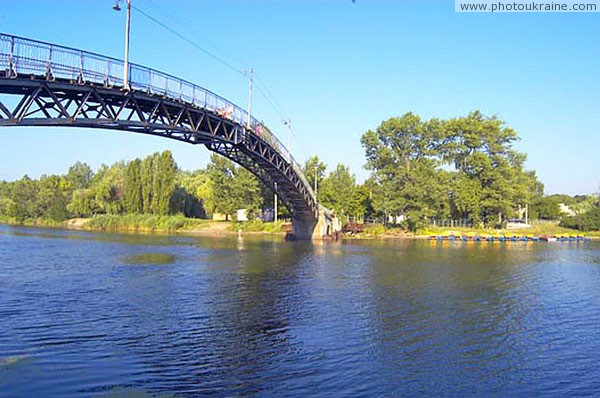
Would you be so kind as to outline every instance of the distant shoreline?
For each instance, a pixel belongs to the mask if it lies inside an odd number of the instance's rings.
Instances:
[[[13,220],[0,219],[0,224],[6,225],[64,229],[97,232],[140,234],[155,233],[169,235],[187,235],[192,236],[215,237],[229,236],[241,234],[248,235],[268,235],[285,237],[286,231],[291,230],[291,223],[277,223],[221,221],[190,219],[176,216],[122,215],[124,216],[101,216],[94,218],[74,218],[59,222],[44,219],[28,220],[20,223]],[[465,236],[473,237],[504,236],[580,236],[595,240],[600,239],[600,231],[591,231],[585,232],[563,228],[553,224],[529,229],[507,230],[487,230],[467,228],[458,228],[451,230],[439,228],[427,229],[414,233],[392,228],[371,233],[367,230],[353,235],[342,235],[343,240],[413,239],[429,239],[434,236],[455,236],[457,241],[461,241],[460,237]]]
[[[161,219],[157,218],[158,222],[150,225],[143,225],[143,221],[130,223],[127,222],[126,216],[116,216],[122,221],[120,224],[109,227],[103,227],[92,225],[94,218],[74,218],[59,222],[55,221],[39,219],[33,220],[26,220],[23,222],[16,222],[4,219],[0,219],[0,224],[4,225],[30,227],[49,228],[55,228],[68,230],[87,231],[94,232],[142,234],[154,233],[172,235],[214,236],[215,237],[233,235],[237,235],[240,229],[243,234],[264,235],[278,235],[285,236],[286,232],[282,229],[278,231],[256,230],[244,230],[244,224],[231,221],[193,220],[190,226],[185,225],[178,228],[165,228],[157,225]],[[258,225],[259,228],[264,225]],[[264,223],[265,226],[269,224]]]

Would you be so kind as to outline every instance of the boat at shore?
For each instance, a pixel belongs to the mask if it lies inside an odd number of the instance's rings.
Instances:
[[[516,234],[512,235],[501,235],[497,234],[491,235],[480,235],[472,233],[460,235],[451,234],[429,235],[428,240],[445,241],[461,241],[466,242],[470,241],[485,242],[578,242],[591,240],[590,238],[582,235],[543,235],[537,236],[529,234],[527,235]]]

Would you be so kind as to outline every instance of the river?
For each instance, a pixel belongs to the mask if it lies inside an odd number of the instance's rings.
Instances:
[[[575,396],[600,394],[600,242],[494,242],[432,242],[424,240],[380,240],[317,244],[285,241],[279,237],[234,236],[217,238],[174,236],[105,234],[63,230],[0,226],[0,397],[98,397],[245,396]]]

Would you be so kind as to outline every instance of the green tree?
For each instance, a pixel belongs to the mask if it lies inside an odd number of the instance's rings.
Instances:
[[[11,199],[15,206],[12,208],[13,214],[9,214],[9,216],[14,217],[18,222],[22,222],[28,219],[41,217],[43,213],[38,204],[38,196],[37,198],[38,186],[37,181],[33,180],[26,174],[24,177],[14,183],[11,192]]]
[[[260,215],[261,207],[263,203],[259,181],[251,172],[241,167],[236,167],[234,173],[234,177],[231,191],[233,196],[233,204],[234,210],[245,208],[247,211],[248,218],[250,218]]]
[[[479,225],[481,222],[481,197],[482,189],[479,181],[462,173],[453,173],[452,184],[450,195],[454,216],[458,218],[464,218],[471,219],[474,225]]]
[[[516,132],[497,117],[486,117],[478,110],[465,117],[453,118],[443,123],[438,148],[442,160],[453,165],[458,172],[467,178],[458,178],[469,185],[460,189],[462,203],[455,204],[457,209],[464,210],[464,203],[479,201],[479,218],[475,213],[471,214],[474,219],[480,218],[488,224],[497,222],[499,218],[514,215],[517,206],[526,203],[528,195],[538,193],[539,183],[534,173],[527,174],[523,169],[525,155],[514,150],[512,146],[518,139]],[[469,198],[470,194],[479,196]]]
[[[322,181],[319,194],[321,202],[324,206],[332,210],[340,217],[348,216],[355,209],[351,209],[356,187],[355,177],[350,172],[347,166],[340,164]]]
[[[144,214],[148,214],[152,213],[153,193],[153,156],[147,156],[142,160],[140,172],[140,179],[142,194],[142,211]]]
[[[96,201],[94,190],[91,187],[86,189],[79,189],[74,191],[72,195],[71,201],[67,204],[67,209],[71,216],[78,217],[89,217],[102,212],[102,209],[98,205]]]
[[[143,213],[143,191],[141,173],[142,161],[137,158],[127,164],[125,175],[124,198],[124,204],[126,212],[131,213]]]
[[[210,180],[205,170],[197,170],[192,172],[180,171],[177,174],[176,191],[173,200],[173,207],[178,210],[174,212],[183,212],[187,217],[200,218],[207,218],[207,210],[205,206],[208,204],[207,199],[208,196],[212,197],[212,185],[210,190],[203,189]]]
[[[587,212],[582,214],[577,215],[564,218],[561,222],[559,226],[576,229],[582,231],[596,231],[600,230],[600,206],[596,206]]]
[[[233,163],[227,159],[216,154],[212,154],[207,168],[207,172],[212,182],[214,207],[211,211],[225,214],[227,218],[237,210],[235,199],[233,193],[233,182],[235,174],[235,167]]]
[[[410,112],[399,118],[392,118],[381,123],[375,131],[369,130],[360,139],[365,150],[367,161],[366,168],[372,171],[369,183],[373,198],[372,202],[374,209],[385,218],[392,215],[405,217],[408,229],[416,229],[429,217],[433,216],[444,208],[441,181],[445,176],[437,168],[438,162],[436,158],[438,141],[440,134],[440,122],[436,119],[423,123],[419,117]]]
[[[67,196],[63,190],[64,185],[60,177],[55,175],[49,176],[42,176],[38,183],[37,201],[41,212],[41,217],[56,221],[61,221],[67,219]]]
[[[554,195],[546,196],[538,199],[533,202],[531,208],[530,212],[532,216],[544,220],[557,220],[561,218],[563,214],[561,211],[559,203],[561,203],[560,198]]]
[[[114,214],[121,214],[124,209],[125,174],[126,164],[122,161],[116,163],[109,167],[105,165],[101,166],[94,176],[90,188],[94,198],[95,204],[99,213]]]
[[[355,222],[362,222],[366,218],[372,217],[375,213],[372,202],[372,191],[364,184],[362,185],[357,185],[354,190],[348,206],[348,216],[350,217],[350,221]]]
[[[246,209],[250,217],[259,214],[262,204],[262,200],[261,191],[258,179],[250,172],[241,167],[236,167],[232,162],[225,158],[216,154],[213,154],[207,167],[207,173],[212,182],[212,190],[214,205],[214,212],[224,213],[227,218],[235,213],[239,209]]]
[[[325,172],[328,166],[325,163],[321,162],[318,156],[313,156],[306,161],[302,170],[311,188],[314,190],[315,186],[315,179],[317,183],[317,191],[319,190],[319,186],[322,182],[325,176]],[[320,200],[320,194],[319,196],[319,202]]]
[[[72,189],[83,189],[88,188],[93,178],[94,174],[92,170],[88,164],[78,161],[70,167],[65,177],[65,178],[71,185]]]
[[[156,158],[157,166],[157,173],[154,177],[156,182],[157,190],[157,198],[155,214],[162,215],[168,215],[170,212],[171,199],[176,187],[176,179],[177,165],[170,151],[164,151]]]

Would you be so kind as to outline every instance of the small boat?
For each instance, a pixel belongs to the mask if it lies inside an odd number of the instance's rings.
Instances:
[[[557,241],[557,237],[555,236],[543,235],[538,238],[542,241],[549,242],[555,242]]]

